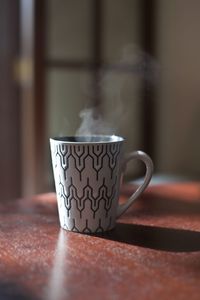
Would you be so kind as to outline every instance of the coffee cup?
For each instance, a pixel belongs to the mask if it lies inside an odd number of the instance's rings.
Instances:
[[[57,198],[59,217],[61,227],[67,230],[86,234],[104,232],[114,228],[117,220],[133,203],[142,193],[148,185],[151,179],[153,171],[153,163],[150,157],[145,153],[141,151],[135,151],[126,156],[123,155],[123,146],[124,140],[122,137],[113,135],[95,135],[91,136],[79,136],[59,137],[51,138],[50,143],[53,169]],[[146,166],[146,173],[143,182],[125,203],[119,204],[120,183],[123,175],[123,171],[129,161],[134,159],[143,161]]]

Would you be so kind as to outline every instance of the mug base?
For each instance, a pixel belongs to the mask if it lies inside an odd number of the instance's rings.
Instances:
[[[111,231],[114,229],[115,229],[116,224],[112,225],[111,227],[105,230],[102,228],[97,228],[97,230],[93,231],[94,230],[87,229],[87,228],[82,231],[80,231],[76,228],[72,228],[70,229],[65,223],[64,225],[60,225],[61,228],[67,231],[77,233],[89,235],[94,235],[98,234],[97,235]]]

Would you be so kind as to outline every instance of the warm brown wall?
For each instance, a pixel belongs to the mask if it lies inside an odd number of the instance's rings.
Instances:
[[[196,0],[189,1],[187,0],[172,0],[168,1],[160,0],[157,3],[157,55],[161,68],[161,81],[158,86],[157,109],[157,142],[156,149],[157,165],[160,171],[182,174],[183,175],[195,175],[200,176],[200,140],[199,136],[200,122],[200,43],[199,35],[200,29],[200,1]]]

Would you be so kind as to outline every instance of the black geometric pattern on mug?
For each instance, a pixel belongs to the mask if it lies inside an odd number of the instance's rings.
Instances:
[[[111,227],[112,218],[110,215],[108,226],[105,228],[102,227],[102,221],[103,220],[99,219],[99,223],[97,228],[95,229],[97,230],[92,231],[92,230],[89,226],[89,224],[88,226],[89,221],[87,218],[85,221],[85,227],[81,230],[79,230],[75,222],[75,220],[74,218],[72,219],[73,223],[72,227],[67,226],[66,222],[65,221],[63,227],[68,230],[75,232],[86,233],[86,234],[99,233],[106,231],[107,231],[112,228]]]
[[[105,178],[103,178],[103,182],[101,186],[99,187],[97,196],[94,196],[94,191],[92,187],[90,186],[89,182],[89,178],[87,178],[87,183],[83,189],[83,193],[81,197],[80,195],[79,197],[77,189],[73,184],[71,176],[70,179],[70,183],[68,187],[66,189],[60,180],[59,184],[61,189],[60,190],[60,197],[63,198],[65,206],[67,210],[67,215],[69,218],[70,211],[72,206],[72,202],[76,202],[76,207],[80,214],[80,218],[82,218],[82,213],[85,209],[86,201],[90,201],[90,207],[93,213],[93,218],[94,218],[100,207],[101,202],[104,202],[104,207],[106,214],[106,218],[108,215],[109,211],[111,208],[113,200],[115,196],[116,190],[116,186],[117,176],[109,194],[108,189],[108,188],[105,183]]]
[[[109,231],[107,230],[111,229],[111,224],[112,218],[110,215],[109,222],[109,223],[106,229],[103,228],[101,224],[102,223],[100,218],[99,220],[99,224],[96,230],[95,229],[95,233],[101,233],[99,232]]]
[[[62,144],[57,146],[57,150],[55,156],[59,156],[60,160],[60,164],[64,172],[64,177],[66,180],[66,172],[69,167],[69,159],[73,157],[75,167],[79,174],[81,181],[82,179],[82,173],[85,168],[86,164],[86,160],[89,156],[92,160],[92,166],[96,173],[96,180],[98,180],[100,171],[103,167],[103,163],[104,157],[108,156],[108,165],[111,171],[111,179],[113,176],[113,172],[116,166],[118,157],[120,152],[120,143],[114,143],[112,144],[107,144],[88,146],[90,145],[77,145],[75,146]]]

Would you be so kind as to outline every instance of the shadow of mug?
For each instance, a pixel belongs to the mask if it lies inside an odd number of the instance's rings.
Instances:
[[[158,227],[154,226],[142,225],[133,224],[117,223],[116,228],[110,231],[103,233],[95,234],[95,236],[110,240],[116,241],[132,245],[153,249],[164,251],[175,252],[185,252],[200,251],[200,232],[188,230]]]

